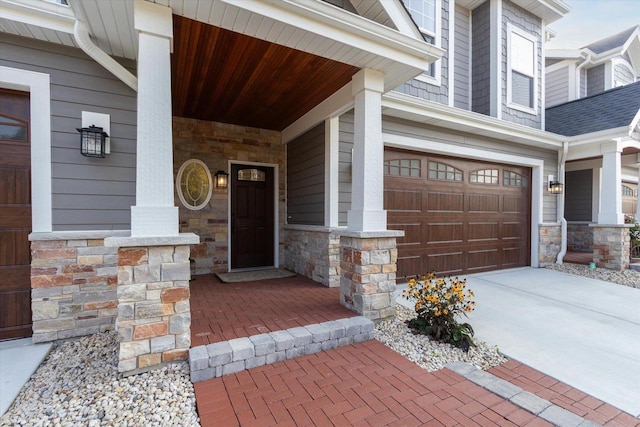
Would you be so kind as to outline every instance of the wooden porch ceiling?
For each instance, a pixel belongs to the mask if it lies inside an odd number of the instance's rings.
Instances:
[[[186,18],[174,14],[174,52],[172,56],[172,94],[173,112],[175,116],[228,123],[274,130],[282,130],[350,81],[359,68],[258,39]]]

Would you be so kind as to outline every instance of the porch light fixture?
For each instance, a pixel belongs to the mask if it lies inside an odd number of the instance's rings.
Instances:
[[[80,134],[80,139],[81,143],[80,148],[81,154],[87,157],[105,158],[105,141],[108,134],[104,132],[102,127],[97,127],[93,125],[89,127],[77,128],[77,130]]]
[[[563,184],[558,181],[549,181],[549,192],[552,194],[562,194],[563,192],[564,184]]]
[[[221,170],[220,170],[215,173],[215,184],[217,189],[226,189],[228,186],[228,178],[229,174]]]

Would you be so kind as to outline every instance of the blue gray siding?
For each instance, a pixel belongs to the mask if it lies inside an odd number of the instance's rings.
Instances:
[[[546,79],[545,83],[546,87],[546,107],[549,107],[563,103],[568,101],[569,77],[569,67],[564,67],[546,74]]]
[[[580,73],[580,98],[586,97],[587,95],[587,70],[581,68]]]
[[[595,95],[604,91],[604,80],[605,76],[604,67],[605,69],[604,63],[600,65],[592,68],[587,71],[587,96]]]
[[[490,82],[491,68],[490,45],[490,2],[487,1],[473,10],[472,15],[472,111],[490,116]]]
[[[324,184],[325,180],[324,161],[325,145],[324,122],[287,144],[287,222],[291,224],[324,225]]]
[[[442,0],[441,21],[440,38],[441,42],[440,47],[446,51],[438,62],[440,65],[440,85],[435,85],[414,79],[407,82],[395,89],[395,90],[403,93],[443,104],[448,104],[448,86],[449,48],[448,34],[450,22],[449,7],[449,0]]]
[[[53,231],[130,229],[130,206],[135,204],[136,93],[78,49],[10,35],[4,33],[0,41],[0,65],[49,74],[51,83],[52,202],[53,210]],[[111,122],[111,154],[102,160],[83,157],[79,151],[79,135],[75,128],[81,127],[81,114],[82,110],[110,114]],[[135,71],[135,64],[131,61],[122,60],[123,65]]]
[[[455,9],[455,29],[454,62],[454,106],[462,109],[471,110],[470,87],[471,66],[470,25],[470,11],[456,4]]]
[[[502,4],[503,17],[502,22],[502,103],[503,107],[502,114],[502,119],[512,122],[521,124],[535,128],[540,129],[542,121],[542,90],[543,57],[542,46],[542,24],[539,18],[508,0],[504,0]],[[534,95],[537,99],[537,106],[536,113],[532,114],[508,107],[507,92],[507,65],[509,60],[507,50],[507,39],[508,35],[507,28],[508,23],[534,36],[537,42],[537,77],[536,86],[537,90]]]
[[[565,219],[568,221],[592,221],[592,186],[593,182],[592,175],[593,171],[590,169],[584,170],[566,172],[565,181],[566,190],[565,191]]]
[[[339,212],[339,226],[347,226],[347,212],[351,207],[352,173],[352,153],[354,137],[354,119],[353,110],[340,116],[339,127]]]

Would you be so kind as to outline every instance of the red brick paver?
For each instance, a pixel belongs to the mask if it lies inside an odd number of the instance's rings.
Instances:
[[[376,341],[366,342],[261,367],[195,384],[198,410],[203,426],[328,425],[346,426],[421,425],[494,425],[515,426],[550,425],[501,398],[446,369],[430,373]]]
[[[328,288],[301,276],[263,281],[235,283],[223,283],[214,275],[198,275],[190,284],[191,295],[190,300],[192,317],[191,332],[191,347],[253,335],[355,316],[355,313],[340,305],[340,295],[339,288]]]
[[[556,405],[574,413],[586,419],[604,426],[633,426],[640,427],[640,420],[606,403],[542,373],[515,360],[510,360],[503,364],[490,369],[490,373],[542,398],[547,400]]]

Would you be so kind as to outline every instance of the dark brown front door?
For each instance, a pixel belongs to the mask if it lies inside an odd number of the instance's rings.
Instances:
[[[272,167],[234,164],[231,169],[231,269],[274,266],[274,171]]]
[[[0,89],[0,339],[18,338],[32,335],[31,323],[30,248],[28,237],[31,230],[31,218],[29,118],[29,94],[15,91]]]
[[[440,275],[454,275],[510,268],[529,265],[530,245],[531,168],[388,149],[385,153],[385,208],[388,212],[388,228],[405,231],[405,236],[398,239],[398,279],[434,271]]]

